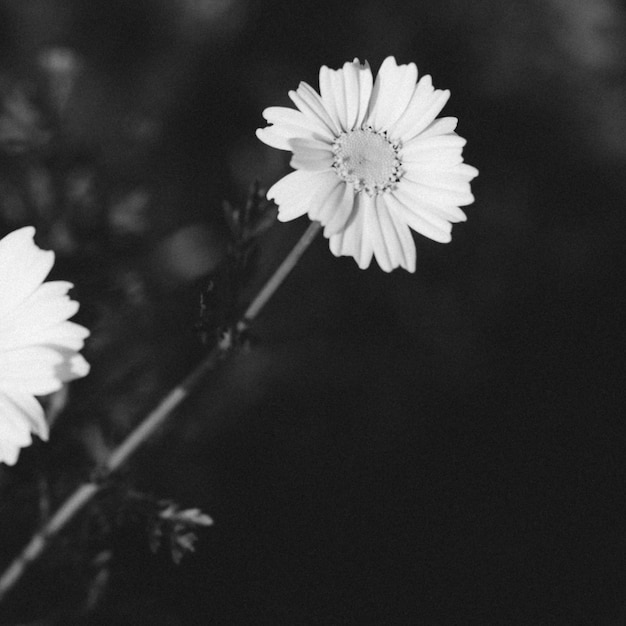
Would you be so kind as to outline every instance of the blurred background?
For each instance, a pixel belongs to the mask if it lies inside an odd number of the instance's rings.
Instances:
[[[252,328],[251,347],[232,358],[210,378],[119,477],[119,486],[203,510],[215,524],[198,532],[196,551],[174,565],[167,549],[152,552],[143,516],[126,512],[125,497],[104,499],[83,515],[17,587],[1,613],[2,624],[513,624],[626,624],[626,427],[624,423],[624,293],[619,289],[626,223],[626,12],[619,0],[365,0],[349,2],[286,0],[0,0],[0,236],[27,223],[37,227],[39,245],[57,251],[53,276],[72,280],[82,309],[76,319],[93,331],[85,351],[93,372],[57,401],[51,442],[24,450],[15,468],[0,467],[0,567],[7,565],[40,522],[206,352],[196,329],[201,293],[229,247],[223,203],[242,204],[254,179],[267,188],[288,171],[288,155],[260,144],[254,134],[266,106],[291,104],[286,94],[303,79],[316,87],[319,66],[337,67],[355,57],[368,60],[375,71],[387,55],[412,63],[453,95],[444,112],[459,117],[458,133],[468,139],[464,160],[480,169],[466,223],[457,225],[447,247],[417,236],[417,272],[385,274],[375,266],[360,272],[352,259],[335,259],[320,237]],[[307,225],[303,220],[274,226],[261,236],[252,279],[241,297],[244,302],[273,270]]]

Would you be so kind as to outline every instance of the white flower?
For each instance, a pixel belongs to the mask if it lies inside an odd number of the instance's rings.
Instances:
[[[89,334],[88,329],[67,320],[77,312],[79,305],[68,297],[67,292],[74,285],[64,281],[43,282],[53,266],[55,253],[39,249],[33,241],[35,229],[30,226],[15,231],[0,240],[0,461],[12,465],[16,462],[21,448],[30,445],[32,432],[45,441],[48,437],[48,426],[41,406],[35,397],[52,393],[60,389],[63,383],[87,375],[90,366],[78,352]]]
[[[415,245],[408,227],[431,239],[443,243],[451,241],[451,223],[467,220],[460,207],[474,202],[469,183],[478,173],[476,168],[463,163],[462,148],[466,142],[454,132],[458,119],[451,117],[435,119],[449,98],[449,90],[435,90],[428,74],[418,81],[416,64],[397,65],[393,56],[383,62],[374,83],[369,65],[354,61],[335,71],[323,66],[319,76],[321,96],[304,81],[289,96],[299,110],[270,106],[262,115],[271,125],[257,131],[257,136],[269,146],[294,152],[290,165],[296,169],[273,185],[266,194],[279,206],[278,219],[288,221],[306,214],[321,223],[334,255],[353,256],[361,268],[368,267],[373,255],[384,272],[399,266],[415,272]]]

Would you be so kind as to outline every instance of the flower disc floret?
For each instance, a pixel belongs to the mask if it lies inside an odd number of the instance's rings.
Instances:
[[[393,187],[400,179],[402,171],[398,152],[399,146],[393,143],[387,139],[386,133],[377,133],[371,126],[341,133],[335,140],[332,147],[334,156],[333,167],[340,178],[353,186],[355,193],[364,192],[371,196],[379,194]]]

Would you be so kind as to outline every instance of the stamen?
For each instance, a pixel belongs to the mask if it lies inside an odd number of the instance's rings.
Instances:
[[[344,132],[335,139],[332,148],[334,155],[333,167],[340,178],[352,185],[355,193],[365,192],[372,197],[395,187],[403,174],[402,165],[399,155],[400,146],[398,142],[393,143],[388,139],[386,131],[380,132],[376,131],[369,125],[350,131]]]

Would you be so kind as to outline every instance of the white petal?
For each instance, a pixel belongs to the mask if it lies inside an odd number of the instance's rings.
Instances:
[[[9,441],[4,441],[0,440],[0,461],[10,466],[15,465],[18,459],[21,446],[16,444]]]
[[[357,259],[357,263],[361,269],[365,269],[370,265],[374,250],[374,243],[372,235],[372,229],[370,225],[372,221],[372,216],[375,211],[375,206],[374,199],[370,196],[364,193],[359,193],[357,196],[357,210],[362,217],[362,229],[359,255]]]
[[[260,128],[256,130],[256,135],[258,139],[267,145],[282,150],[290,150],[289,140],[296,136],[290,132],[288,133],[284,126],[282,134],[275,126],[269,126],[265,128]]]
[[[0,332],[0,350],[5,351],[23,347],[41,345],[70,349],[77,351],[83,348],[85,338],[89,336],[89,331],[83,327],[72,322],[67,321],[57,325],[47,328],[40,329],[36,331],[30,331],[28,327],[19,327],[13,330],[9,333],[4,333]]]
[[[414,214],[430,224],[443,233],[445,233],[443,242],[446,243],[450,241],[450,234],[452,227],[450,221],[440,212],[432,209],[432,205],[423,200],[419,195],[412,193],[410,188],[405,185],[394,190],[395,197]]]
[[[77,312],[79,305],[65,294],[72,287],[71,283],[63,281],[52,281],[42,285],[11,312],[7,313],[0,321],[0,350],[11,350],[19,347],[39,345],[57,346],[79,350],[83,345],[85,338],[89,336],[89,331],[80,325],[66,321]]]
[[[445,135],[430,136],[425,138],[418,136],[404,143],[402,152],[409,160],[413,154],[417,152],[451,149],[460,149],[467,143],[465,139],[453,133]]]
[[[275,183],[267,192],[267,198],[275,201],[279,208],[278,215],[278,219],[283,222],[298,218],[308,212],[311,197],[316,191],[319,177],[327,173],[313,172],[302,170],[297,170],[287,175]]]
[[[77,351],[81,349],[84,345],[84,340],[90,335],[90,331],[84,327],[71,321],[67,321],[57,326],[45,329],[35,336],[36,342],[40,344],[56,346]]]
[[[355,205],[348,221],[343,229],[329,238],[330,251],[336,256],[352,256],[356,261],[360,268],[364,269],[368,267],[371,261],[373,251],[371,246],[364,246],[364,225],[363,194],[357,194],[355,197]]]
[[[316,182],[317,187],[310,200],[309,209],[309,217],[313,220],[319,221],[324,225],[334,212],[339,199],[339,195],[333,195],[333,193],[339,186],[345,186],[345,183],[332,172],[326,172],[323,176],[319,176]]]
[[[454,191],[461,193],[466,193],[470,191],[470,184],[468,178],[455,168],[449,169],[442,169],[424,168],[421,170],[417,169],[408,169],[403,178],[424,185]]]
[[[408,271],[412,273],[415,272],[416,266],[416,249],[414,240],[409,227],[405,222],[397,218],[395,214],[388,209],[390,217],[398,235],[402,247],[404,262],[400,264]],[[385,197],[385,205],[386,203],[386,195]]]
[[[0,295],[0,318],[13,309],[31,294],[44,280],[52,268],[54,261],[54,253],[50,251],[44,251],[37,247],[33,240],[35,229],[31,227],[26,227],[12,232],[0,241]]]
[[[33,331],[55,325],[75,315],[79,308],[78,303],[70,299],[66,294],[73,284],[62,281],[53,281],[41,285],[28,297],[10,312],[0,319],[0,332],[9,327],[18,324],[23,327],[29,328]]]
[[[0,352],[0,389],[24,391],[36,395],[45,395],[57,390],[61,387],[60,373],[64,365],[64,358],[61,352],[57,349],[41,346],[27,347],[9,351]]]
[[[378,196],[371,198],[372,204],[371,209],[366,211],[365,216],[365,222],[364,237],[370,240],[374,255],[381,269],[386,272],[390,272],[394,266],[394,259],[396,255],[392,241],[387,240],[386,234],[383,229],[379,207]]]
[[[329,77],[330,85],[333,95],[335,111],[339,130],[349,130],[349,125],[347,115],[347,108],[346,101],[348,96],[346,92],[346,85],[342,70],[335,71],[332,71]]]
[[[315,191],[318,178],[325,174],[318,172],[310,172],[302,170],[297,170],[288,174],[275,183],[267,192],[267,198],[276,202],[279,206],[285,202],[303,197],[311,196]]]
[[[353,203],[353,193],[351,187],[337,177],[329,192],[324,194],[325,198],[322,199],[321,190],[319,196],[312,199],[311,204],[310,216],[312,216],[316,206],[320,206],[315,212],[315,217],[311,217],[326,227],[332,221],[333,225],[329,231],[325,228],[325,232],[336,231],[340,227],[344,226],[349,217]]]
[[[420,199],[419,201],[414,201],[415,205],[423,209],[424,212],[438,217],[443,220],[453,223],[463,222],[467,221],[467,216],[462,209],[457,206],[451,205],[436,205]]]
[[[430,76],[424,76],[419,82],[405,111],[390,130],[391,135],[406,142],[420,133],[430,125],[444,107],[450,95],[449,90],[433,90]]]
[[[342,121],[340,115],[343,111],[343,107],[340,102],[341,96],[337,88],[335,74],[337,72],[325,66],[320,67],[319,80],[321,98],[328,113],[338,127],[342,127]]]
[[[402,186],[415,197],[437,205],[443,205],[464,206],[474,202],[474,197],[469,189],[469,184],[465,182],[459,182],[457,186],[450,183],[446,184],[444,180],[439,176],[433,175],[415,180],[409,177],[408,171],[402,179]]]
[[[384,239],[390,258],[392,269],[401,266],[410,271],[415,271],[415,246],[407,226],[403,223],[399,223],[391,213],[387,207],[385,199],[386,195],[377,196],[377,214]]]
[[[46,441],[48,437],[48,427],[42,407],[32,395],[14,392],[0,392],[0,462],[12,465],[16,463],[21,448],[30,445],[32,442],[31,431]]]
[[[60,379],[56,376],[54,371],[51,371],[47,377],[41,374],[36,374],[31,377],[24,375],[13,377],[6,377],[0,378],[0,384],[7,393],[15,391],[30,393],[34,395],[41,396],[47,395],[59,390],[62,386]]]
[[[352,63],[346,63],[343,67],[343,76],[345,100],[346,113],[345,117],[346,123],[344,130],[351,130],[354,128],[359,111],[360,90],[359,89],[359,69]]]
[[[60,389],[63,382],[68,382],[77,378],[86,376],[89,372],[89,365],[83,357],[70,349],[41,346],[22,348],[0,353],[0,388],[6,392],[19,391],[36,395],[46,395]]]
[[[301,112],[297,110],[285,107],[269,107],[263,111],[263,117],[271,124],[278,126],[285,126],[300,130],[299,136],[311,136],[316,139],[332,142],[333,136],[326,125],[319,120],[308,117]]]
[[[328,238],[332,235],[334,235],[344,228],[350,217],[354,207],[355,203],[354,191],[350,185],[342,184],[335,192],[339,196],[335,201],[335,206],[334,213],[326,220],[324,231],[324,236]]]
[[[347,92],[347,86],[343,70],[332,71],[329,77],[334,99],[336,115],[340,130],[350,130],[352,125],[348,120],[348,107],[347,102],[350,96]]]
[[[408,106],[416,87],[417,71],[415,64],[397,65],[394,57],[390,56],[383,61],[375,81],[370,102],[368,121],[376,130],[389,130],[403,114]]]
[[[257,137],[263,142],[272,147],[283,150],[291,150],[291,141],[300,139],[314,141],[324,141],[329,148],[331,144],[332,136],[327,132],[328,137],[319,132],[308,129],[302,126],[298,126],[293,124],[277,124],[256,130]],[[292,112],[303,115],[297,111]]]
[[[462,150],[465,140],[455,134],[450,134],[422,139],[420,136],[412,141],[407,145],[403,146],[400,157],[407,172],[414,171],[451,170],[460,167],[463,161]],[[478,171],[474,167],[475,176]]]
[[[423,176],[441,176],[453,175],[461,181],[468,183],[479,174],[478,170],[474,167],[461,162],[453,165],[448,165],[444,163],[430,163],[425,160],[420,162],[407,162],[405,174],[408,173],[411,179],[417,180]]]
[[[75,353],[64,360],[60,367],[57,367],[56,374],[62,382],[69,382],[76,379],[84,377],[90,372],[90,365],[81,354]]]
[[[44,411],[40,403],[31,394],[20,392],[9,392],[7,393],[0,393],[0,420],[1,422],[6,410],[12,410],[16,416],[19,415],[20,420],[34,433],[39,436],[42,440],[46,441],[49,436],[49,427],[45,417]]]
[[[451,239],[451,225],[446,221],[432,216],[428,217],[423,213],[420,213],[415,207],[410,205],[410,198],[400,196],[398,188],[392,193],[387,195],[385,199],[390,212],[400,221],[406,223],[409,227],[430,239],[442,243],[448,243]]]
[[[462,147],[443,148],[421,147],[419,142],[413,141],[409,147],[409,149],[403,148],[400,157],[403,165],[412,167],[415,166],[424,166],[430,168],[438,167],[443,168],[450,168],[458,165],[463,162]]]
[[[475,178],[479,173],[478,169],[468,164],[464,163],[454,168],[455,173],[466,178],[467,180],[471,180]]]
[[[331,117],[325,107],[319,95],[311,86],[304,82],[301,82],[297,90],[288,92],[289,96],[300,111],[313,120],[319,121],[327,127],[329,131],[336,136],[340,133],[340,129]]]
[[[415,210],[421,215],[434,215],[446,221],[454,223],[466,221],[467,217],[459,207],[455,205],[429,201],[425,198],[421,188],[405,178],[404,178],[395,191],[398,198],[410,208]]]
[[[432,122],[418,135],[423,139],[428,137],[452,133],[456,128],[458,124],[458,119],[455,117],[445,117],[436,119]]]
[[[332,70],[325,66],[320,69],[320,88],[321,96],[327,111],[339,128],[344,131],[349,131],[362,124],[366,115],[372,88],[373,79],[369,64],[360,64],[357,58],[351,63],[345,63],[342,69]]]
[[[278,206],[278,210],[277,219],[282,222],[287,222],[298,218],[308,213],[309,207],[309,198],[301,198],[299,199],[287,201]]]
[[[345,234],[345,228],[337,233],[334,234],[329,237],[329,247],[334,256],[338,257],[342,255],[343,247],[343,241]]]
[[[5,442],[10,442],[21,447],[31,444],[31,431],[28,420],[24,416],[20,408],[10,401],[9,397],[3,393],[0,393],[0,441]]]
[[[358,114],[354,126],[356,128],[361,126],[365,121],[369,108],[373,87],[373,76],[369,65],[366,61],[363,65],[359,64],[359,101]],[[355,59],[355,63],[358,63],[358,59]]]
[[[310,139],[295,139],[290,142],[290,146],[293,151],[293,156],[290,163],[291,168],[318,171],[328,169],[332,166],[334,155],[329,146],[323,142]]]

